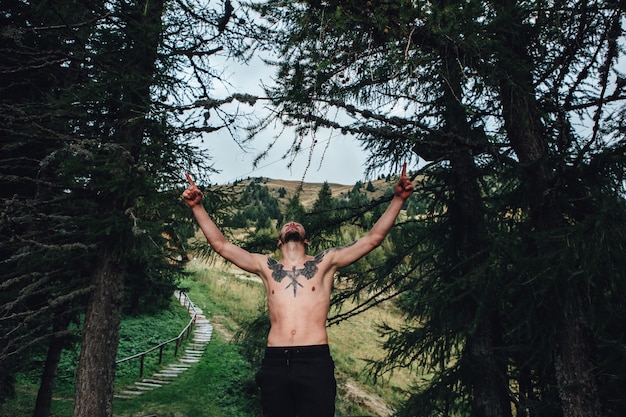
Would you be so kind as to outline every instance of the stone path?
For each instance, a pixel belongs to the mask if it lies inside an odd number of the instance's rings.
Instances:
[[[190,367],[199,362],[204,352],[206,345],[210,342],[213,330],[213,327],[203,313],[196,305],[189,309],[191,316],[195,308],[196,319],[193,331],[193,337],[191,341],[187,346],[182,356],[174,363],[168,365],[154,374],[149,378],[145,378],[136,382],[132,385],[121,390],[115,394],[115,398],[120,398],[127,399],[134,398],[144,393],[155,389],[169,383]],[[175,295],[186,308],[185,297],[180,297],[177,291]],[[186,302],[192,302],[188,298]]]

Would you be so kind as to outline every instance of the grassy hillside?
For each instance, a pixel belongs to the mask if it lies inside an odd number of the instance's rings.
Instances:
[[[337,325],[329,327],[329,341],[336,366],[336,374],[338,382],[338,408],[343,415],[363,415],[390,416],[393,408],[403,400],[406,391],[415,381],[409,371],[401,370],[375,381],[370,376],[369,362],[382,359],[385,355],[382,345],[384,341],[378,334],[377,326],[383,323],[399,328],[403,319],[390,301]],[[212,317],[213,323],[225,338],[230,338],[247,322],[254,318],[265,303],[264,289],[257,277],[246,273],[223,261],[218,257],[207,262],[197,259],[193,260],[188,267],[195,272],[195,281],[191,286],[201,305],[209,306],[214,302],[207,299],[218,300],[219,307],[208,307],[225,312]],[[322,187],[323,183],[304,183],[297,181],[276,180],[265,178],[253,178],[238,182],[226,188],[240,196],[253,183],[266,188],[271,196],[278,200],[283,210],[289,199],[298,194],[300,202],[307,210],[311,209]],[[360,192],[366,194],[368,200],[378,199],[393,186],[395,179],[381,179],[360,185]],[[355,185],[328,184],[334,198],[340,200],[354,189]],[[254,230],[229,231],[236,235]],[[354,307],[347,303],[342,308],[346,310]],[[200,231],[197,236],[203,242],[205,240]]]
[[[404,393],[415,381],[407,370],[400,370],[375,381],[371,377],[367,362],[383,358],[382,340],[377,331],[377,325],[384,323],[394,326],[401,325],[402,319],[391,302],[386,302],[344,322],[329,328],[329,342],[336,367],[336,375],[338,383],[338,415],[368,415],[386,417],[391,415],[393,407],[404,399]],[[265,304],[264,288],[257,277],[217,264],[196,260],[190,263],[189,267],[194,273],[193,278],[185,283],[196,303],[210,317],[217,331],[228,341],[242,326],[251,320]],[[349,309],[352,305],[346,304],[343,309]]]
[[[236,345],[231,342],[233,335],[246,323],[256,316],[265,303],[264,289],[257,278],[220,261],[209,263],[195,259],[188,265],[193,276],[181,284],[189,288],[192,299],[201,307],[216,329],[216,334],[199,365],[178,380],[153,392],[132,400],[116,399],[114,409],[115,417],[131,417],[148,415],[173,416],[193,415],[197,417],[254,417],[258,415],[253,378],[255,370],[246,364]],[[408,371],[399,371],[376,382],[370,378],[368,363],[385,357],[381,345],[384,340],[377,333],[377,325],[385,322],[397,328],[403,320],[391,303],[386,303],[328,329],[331,349],[335,361],[338,384],[338,415],[368,415],[386,417],[391,415],[393,407],[404,399],[404,394],[414,380]],[[174,302],[169,310],[158,315],[124,319],[120,351],[124,356],[144,350],[178,333],[188,320],[187,312]],[[266,179],[251,179],[228,186],[237,193],[253,181],[259,181],[283,205],[298,192],[300,201],[307,209],[313,205],[323,184],[318,184]],[[70,417],[73,405],[73,381],[78,351],[65,352],[60,368],[53,404],[53,415],[57,417]],[[17,398],[0,405],[0,417],[24,417],[32,415],[38,386],[38,371],[33,371],[19,376]],[[394,183],[383,179],[362,186],[361,190],[371,199],[377,199]],[[119,367],[118,382],[122,388],[132,382],[137,372],[138,363],[130,363]],[[353,185],[329,184],[334,198],[340,199],[353,189]],[[155,358],[149,358],[146,363],[147,375],[159,368]],[[170,351],[164,362],[175,361]],[[349,309],[351,305],[347,304],[342,308]]]
[[[278,199],[282,206],[286,204],[287,200],[298,193],[301,204],[308,209],[312,207],[323,184],[321,183],[308,183],[299,181],[281,180],[272,179],[271,178],[252,178],[240,181],[234,184],[227,185],[223,187],[236,193],[241,193],[243,189],[253,181],[258,181],[263,186],[267,187],[271,195]],[[367,182],[363,183],[361,191],[366,193],[370,199],[380,198],[384,193],[384,191],[393,185],[393,180],[380,179],[370,181],[374,189],[373,191],[366,190]],[[354,188],[354,184],[348,185],[329,183],[334,198],[341,199],[350,191]],[[287,192],[284,197],[279,196],[281,187]]]

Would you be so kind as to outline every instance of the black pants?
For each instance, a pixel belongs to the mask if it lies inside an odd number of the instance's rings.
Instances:
[[[334,363],[330,355],[329,345],[318,346],[286,347],[268,347],[260,369],[256,375],[256,381],[260,389],[263,413],[264,417],[334,417],[335,408],[336,382],[334,375]]]

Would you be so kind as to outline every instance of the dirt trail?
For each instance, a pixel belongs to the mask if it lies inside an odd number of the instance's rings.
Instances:
[[[349,379],[345,379],[342,385],[339,389],[343,391],[344,400],[360,406],[368,410],[371,416],[380,417],[390,417],[393,413],[393,409],[381,398],[375,394],[367,391],[361,386],[353,380]]]

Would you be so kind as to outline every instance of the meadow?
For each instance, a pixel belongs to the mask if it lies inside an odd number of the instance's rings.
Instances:
[[[173,382],[133,399],[114,399],[114,417],[138,417],[152,415],[163,417],[259,417],[258,402],[254,380],[255,369],[246,361],[233,337],[264,308],[265,298],[263,286],[258,279],[218,263],[211,263],[195,260],[189,263],[189,276],[182,280],[180,285],[187,290],[190,297],[211,322],[215,330],[200,363],[187,370]],[[383,358],[382,340],[377,331],[377,325],[383,323],[399,327],[402,319],[391,304],[383,304],[328,329],[332,354],[335,361],[338,386],[337,415],[368,415],[382,417],[391,416],[394,406],[404,399],[404,393],[414,381],[406,370],[397,371],[392,375],[373,380],[368,362]],[[163,341],[177,336],[189,320],[189,313],[174,297],[169,308],[157,314],[124,318],[120,331],[119,358],[146,350]],[[78,351],[65,351],[58,371],[51,417],[71,417],[73,405],[74,373],[78,358]],[[19,374],[17,396],[0,406],[0,417],[31,417],[37,393],[38,374],[34,371]],[[116,392],[139,379],[139,360],[118,365]],[[146,356],[144,377],[148,377],[166,365],[177,360],[171,344],[163,352],[163,364],[158,364],[158,352]]]
[[[371,413],[382,417],[391,415],[394,406],[405,399],[405,393],[416,381],[410,371],[405,369],[396,370],[393,374],[374,379],[369,364],[384,357],[385,353],[382,347],[384,340],[377,331],[378,325],[385,323],[396,328],[402,325],[402,318],[391,302],[386,302],[338,324],[328,327],[329,342],[336,367],[336,375],[338,383],[338,411],[345,415],[361,413]],[[203,309],[216,327],[226,339],[232,338],[242,325],[254,318],[265,305],[264,287],[257,278],[226,266],[218,262],[210,263],[195,260],[190,263],[189,267],[194,277],[183,284],[190,289],[189,293],[196,304]],[[342,305],[342,310],[349,310],[353,305],[349,302]]]

